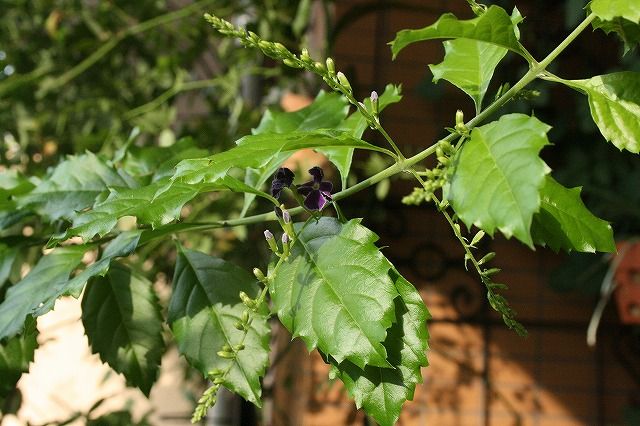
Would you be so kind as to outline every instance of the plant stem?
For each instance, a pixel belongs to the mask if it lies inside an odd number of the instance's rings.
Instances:
[[[44,86],[40,95],[44,95],[66,84],[88,69],[105,56],[127,37],[139,34],[154,28],[186,17],[202,9],[202,7],[215,1],[216,0],[202,0],[181,9],[158,16],[137,24],[117,33],[108,41],[79,63],[56,78],[49,84]]]
[[[484,110],[464,125],[470,130],[478,125],[488,118],[511,99],[528,84],[541,76],[545,69],[562,51],[566,49],[573,40],[594,20],[596,15],[590,14],[552,51],[540,62],[535,63],[526,74],[499,98],[492,103]],[[450,143],[460,135],[452,133],[446,137],[413,156],[405,159],[399,158],[394,164],[378,173],[332,196],[334,200],[338,201],[375,184],[398,173],[405,171],[411,173],[411,167],[433,154],[440,143],[446,141]],[[170,225],[154,232],[160,232],[163,234],[177,232],[200,231],[211,229],[244,225],[276,220],[275,213],[271,212],[247,217],[222,221],[203,223],[182,223]],[[303,207],[298,207],[288,210],[292,215],[303,212]]]

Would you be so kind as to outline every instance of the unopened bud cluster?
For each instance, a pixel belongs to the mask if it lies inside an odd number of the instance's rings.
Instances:
[[[430,201],[435,191],[443,187],[449,179],[451,171],[451,158],[455,152],[455,148],[446,140],[441,140],[436,149],[436,156],[438,163],[433,169],[428,169],[421,173],[424,179],[423,187],[414,188],[413,192],[402,199],[403,203],[409,205],[418,205]]]
[[[205,14],[204,17],[217,31],[226,36],[239,39],[243,46],[257,48],[262,51],[265,55],[282,62],[289,67],[304,69],[320,76],[332,89],[345,95],[353,105],[358,106],[358,102],[354,99],[352,86],[346,76],[341,72],[336,72],[335,64],[332,58],[327,58],[324,64],[311,58],[307,49],[303,49],[298,56],[293,53],[280,43],[263,40],[255,33],[235,26],[226,20],[210,14]],[[364,109],[368,121],[371,121],[372,117],[367,117],[372,113]]]

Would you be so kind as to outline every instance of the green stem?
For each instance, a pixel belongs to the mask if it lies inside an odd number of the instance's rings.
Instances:
[[[206,5],[214,2],[216,0],[204,0],[192,4],[179,10],[158,16],[128,28],[116,34],[108,41],[79,63],[53,80],[50,84],[43,88],[41,95],[45,95],[50,92],[60,87],[65,85],[92,66],[116,47],[121,41],[130,36],[136,35],[157,27],[186,17],[200,10]]]
[[[485,120],[511,99],[528,84],[540,76],[548,65],[592,22],[595,16],[591,14],[578,26],[551,52],[541,61],[537,63],[511,88],[479,114],[464,125],[470,130]],[[410,173],[413,166],[433,154],[440,143],[446,141],[450,143],[460,136],[456,133],[451,133],[446,137],[413,156],[405,159],[401,159],[386,169],[332,196],[334,200],[338,201],[375,184],[398,173],[405,171]],[[182,223],[170,225],[156,231],[164,235],[175,232],[201,231],[223,227],[230,227],[276,220],[275,213],[270,212],[247,217],[222,221],[203,223]],[[294,215],[303,212],[303,207],[297,207],[289,210],[290,214]]]

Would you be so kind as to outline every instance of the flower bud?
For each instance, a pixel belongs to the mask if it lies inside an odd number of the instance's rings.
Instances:
[[[295,59],[294,59],[287,58],[283,60],[283,63],[288,66],[294,68],[301,68],[304,66],[300,63]]]
[[[488,262],[494,258],[496,254],[495,252],[491,252],[487,254],[484,257],[478,261],[478,265],[482,265]]]
[[[244,305],[251,309],[255,308],[256,304],[255,300],[251,299],[245,292],[241,291],[239,294],[239,296]]]
[[[372,91],[371,94],[370,98],[371,100],[373,112],[374,115],[378,115],[379,109],[379,99],[378,95],[376,91]]]
[[[282,238],[281,236],[282,244],[286,244],[285,245],[289,243],[290,239],[287,233],[283,233]]]
[[[224,383],[224,379],[220,377],[213,379],[213,383],[219,385],[219,384],[223,384]]]
[[[221,375],[224,372],[220,369],[215,368],[208,372],[208,376],[211,377],[213,377]]]
[[[335,69],[335,64],[332,58],[330,58],[330,57],[326,59],[326,65],[327,71],[330,76],[334,76],[336,74]]]
[[[254,276],[260,281],[263,282],[267,281],[266,280],[266,278],[262,271],[258,268],[254,268],[253,271]]]
[[[245,329],[245,325],[244,323],[240,321],[236,321],[234,324],[234,328],[236,328],[238,330],[243,331]]]
[[[352,90],[351,86],[347,78],[342,72],[338,72],[336,75],[337,78],[339,83],[346,89],[347,89],[351,94]]]
[[[309,54],[309,52],[307,48],[303,48],[300,55],[300,58],[303,62],[308,63],[312,63],[311,58]]]
[[[278,253],[278,248],[273,235],[269,230],[264,230],[264,235],[269,247],[274,253]]]
[[[283,220],[284,223],[287,224],[291,223],[291,217],[289,212],[287,211],[289,210],[283,210],[282,214]]]
[[[219,357],[227,359],[232,359],[236,357],[236,354],[232,352],[222,351],[218,351],[217,354]]]
[[[234,346],[235,351],[240,351],[244,349],[245,349],[245,345],[243,344],[239,344]]]

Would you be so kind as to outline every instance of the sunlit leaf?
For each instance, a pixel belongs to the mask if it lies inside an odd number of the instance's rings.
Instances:
[[[331,375],[341,379],[350,395],[355,401],[357,407],[362,408],[382,426],[393,425],[398,419],[402,405],[407,400],[412,400],[416,384],[423,382],[421,368],[428,365],[425,353],[427,349],[428,335],[426,324],[429,314],[420,295],[414,287],[394,270],[390,270],[390,274],[400,295],[395,300],[396,321],[388,331],[384,345],[388,353],[388,360],[394,368],[386,368],[367,366],[363,369],[348,361],[338,364],[332,359]]]
[[[399,295],[388,273],[390,265],[374,243],[378,238],[375,234],[360,224],[360,220],[352,220],[343,225],[334,218],[324,217],[317,222],[311,221],[305,225],[297,224],[298,239],[288,260],[281,265],[273,281],[272,300],[280,320],[295,337],[301,337],[310,351],[316,347],[340,363],[347,359],[362,369],[366,365],[392,367],[387,360],[387,351],[383,344],[387,336],[387,330],[395,320],[394,299]]]
[[[562,250],[569,251],[574,250],[582,252],[593,252],[598,251],[611,252],[615,251],[615,243],[611,226],[605,221],[594,216],[586,207],[580,197],[581,188],[568,189],[562,186],[550,176],[546,176],[544,185],[541,189],[541,207],[540,212],[534,215],[531,230],[533,239],[536,244],[545,245],[556,251]]]
[[[536,118],[521,114],[510,114],[503,116],[498,120],[472,130],[470,139],[463,146],[457,158],[448,196],[456,213],[468,227],[474,225],[492,235],[498,229],[508,238],[514,236],[529,246],[533,246],[530,231],[532,217],[540,208],[540,190],[544,183],[544,177],[550,171],[538,155],[541,149],[549,143],[546,134],[550,127]]]
[[[620,150],[625,149],[634,153],[640,152],[640,72],[619,72],[605,75],[596,76],[586,80],[577,80],[565,81],[569,86],[587,94],[592,117],[603,136]]]
[[[404,47],[416,42],[434,39],[466,39],[486,42],[507,49],[524,56],[524,52],[520,46],[514,24],[511,18],[504,9],[494,5],[489,7],[481,16],[467,20],[460,20],[451,13],[444,14],[433,24],[422,29],[404,30],[397,33],[396,38],[390,43],[394,59]]]
[[[29,193],[17,198],[18,207],[34,210],[49,220],[55,220],[61,218],[71,218],[75,212],[93,205],[99,195],[111,187],[119,187],[126,188],[136,184],[132,180],[106,164],[103,160],[91,153],[86,153],[81,155],[70,157],[55,167],[50,176],[45,177],[42,182]]]

